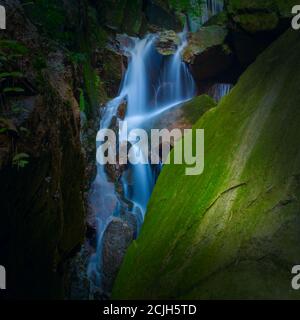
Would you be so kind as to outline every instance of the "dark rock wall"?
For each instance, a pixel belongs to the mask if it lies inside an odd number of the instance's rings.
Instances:
[[[9,298],[63,298],[64,276],[65,262],[83,241],[85,232],[85,217],[83,189],[85,179],[84,170],[85,163],[80,140],[80,115],[79,108],[72,85],[72,67],[65,60],[66,54],[55,45],[50,49],[36,29],[27,18],[19,1],[7,1],[5,5],[10,19],[14,24],[8,22],[8,28],[1,36],[1,47],[5,48],[3,42],[12,39],[28,49],[23,57],[0,67],[5,72],[9,67],[22,69],[22,80],[17,85],[26,89],[19,94],[1,94],[1,120],[11,124],[11,130],[4,130],[0,135],[0,156],[1,160],[0,175],[0,197],[1,201],[0,218],[0,262],[7,268],[7,283]],[[23,167],[21,160],[17,163],[16,158],[21,154],[26,154],[28,163]],[[37,61],[43,60],[43,67],[36,66]],[[34,89],[30,91],[25,88],[29,86]]]

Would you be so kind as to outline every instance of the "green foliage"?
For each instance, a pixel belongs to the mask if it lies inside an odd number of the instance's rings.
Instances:
[[[7,78],[19,78],[23,77],[23,73],[18,71],[14,71],[16,72],[4,72],[0,73],[0,81]]]
[[[86,54],[81,52],[70,52],[68,55],[68,57],[71,63],[78,65],[85,63],[87,60]]]
[[[4,88],[2,92],[5,93],[20,93],[24,92],[24,89],[20,87],[6,87],[8,88]]]
[[[29,155],[25,153],[19,153],[15,155],[12,161],[13,166],[17,167],[18,169],[23,168],[29,163]]]
[[[177,11],[182,13],[191,15],[192,16],[200,16],[202,8],[203,0],[170,0],[170,4],[172,8],[173,8]]]
[[[18,57],[22,56],[28,53],[28,48],[27,48],[21,43],[17,41],[11,40],[1,40],[0,42],[0,46],[1,50],[3,49],[7,49],[11,51],[13,54],[8,57],[13,58],[14,58],[14,55],[18,55]]]
[[[24,89],[22,87],[22,79],[24,75],[22,71],[16,69],[20,69],[20,63],[24,55],[28,53],[28,49],[21,43],[17,41],[9,40],[0,40],[0,86],[1,102],[1,106],[4,107],[6,94],[19,94],[24,92]]]
[[[49,38],[68,44],[73,42],[74,34],[68,30],[67,30],[65,22],[66,20],[66,14],[64,10],[63,1],[57,0],[36,0],[31,2],[23,1],[23,5],[24,9],[29,17],[30,17],[31,21],[45,33],[46,33]]]
[[[107,38],[107,34],[103,28],[99,25],[97,11],[89,5],[87,14],[88,14],[89,35],[89,41],[90,41],[92,45],[99,46],[97,47],[105,46]]]
[[[5,133],[9,131],[14,132],[16,135],[18,132],[18,131],[11,119],[9,119],[1,117],[0,120],[0,133]]]

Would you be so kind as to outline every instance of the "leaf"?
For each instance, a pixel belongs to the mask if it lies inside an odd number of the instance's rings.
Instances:
[[[21,58],[24,56],[21,54],[12,54],[8,56],[8,60],[13,60],[14,59]]]
[[[80,110],[81,112],[85,112],[85,101],[84,94],[82,89],[79,89],[80,93]]]
[[[17,166],[19,168],[24,168],[29,162],[28,160],[30,156],[28,154],[24,153],[20,153],[15,155],[12,161],[13,166]]]
[[[19,160],[18,166],[22,168],[23,168],[30,162],[26,160],[21,160],[20,162]]]
[[[5,88],[3,91],[3,93],[12,93],[10,92],[20,93],[24,92],[24,89],[23,88],[15,87],[13,88]]]
[[[25,153],[18,153],[20,154],[16,154],[13,159],[13,161],[17,161],[27,159],[31,157],[27,154]]]
[[[0,128],[0,134],[2,134],[8,131],[8,128]]]
[[[17,129],[12,121],[12,120],[4,118],[0,118],[0,127],[5,128],[9,131],[14,131],[12,132],[18,133]]]
[[[8,72],[2,72],[4,73],[0,73],[0,78],[5,78],[9,77],[10,73]]]
[[[23,73],[16,71],[14,72],[6,72],[0,73],[0,79],[2,78],[6,78],[10,77],[15,78],[21,78],[25,75]]]
[[[3,48],[9,49],[13,51],[15,53],[21,54],[23,55],[27,53],[28,51],[28,50],[24,45],[17,41],[9,40],[3,40],[1,41],[0,42],[0,47]]]

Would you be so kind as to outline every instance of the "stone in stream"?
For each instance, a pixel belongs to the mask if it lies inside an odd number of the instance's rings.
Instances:
[[[122,120],[124,120],[126,115],[127,109],[127,102],[126,98],[124,99],[123,99],[118,108],[117,113],[117,117]]]
[[[176,53],[179,43],[180,45],[180,40],[177,34],[172,30],[166,30],[168,31],[164,31],[160,32],[156,43],[156,48],[158,52],[162,55],[172,55]]]
[[[109,296],[112,289],[113,284],[118,272],[128,247],[133,240],[134,236],[133,231],[127,223],[118,218],[114,218],[110,223],[107,228],[104,234],[103,243],[103,256],[102,254],[103,275],[102,280],[103,278],[103,292]]]

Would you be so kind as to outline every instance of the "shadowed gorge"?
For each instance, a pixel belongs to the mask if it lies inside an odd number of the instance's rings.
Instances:
[[[2,0],[0,14],[0,116],[0,269],[2,273],[0,293],[9,299],[95,300],[100,301],[146,299],[300,299],[291,270],[300,263],[299,186],[300,165],[299,138],[300,33],[297,29],[297,2],[293,0],[112,0]]]

